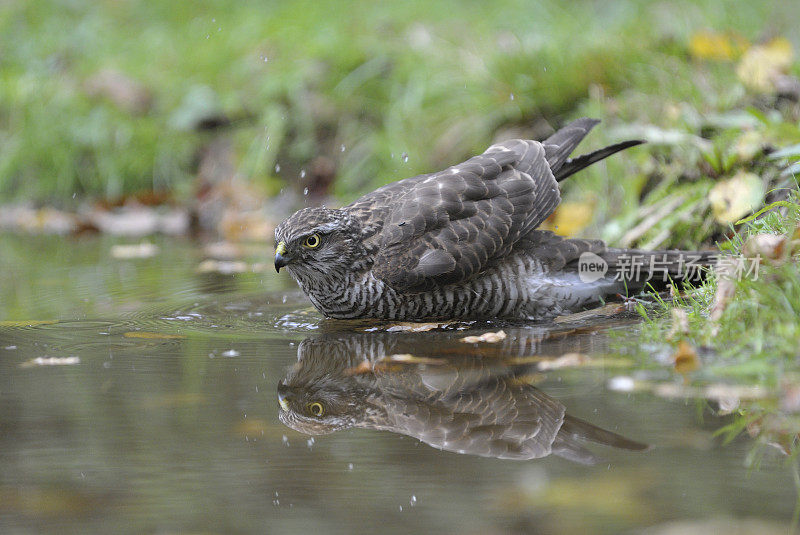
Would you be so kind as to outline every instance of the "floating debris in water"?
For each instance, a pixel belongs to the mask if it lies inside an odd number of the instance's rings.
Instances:
[[[24,368],[36,366],[45,366],[68,365],[75,365],[80,363],[80,358],[76,356],[72,356],[70,357],[38,357],[22,363],[20,364],[20,368]]]
[[[462,342],[469,343],[478,343],[482,342],[491,343],[496,343],[506,339],[507,334],[502,330],[495,332],[488,332],[481,335],[475,336],[468,336],[460,339]]]

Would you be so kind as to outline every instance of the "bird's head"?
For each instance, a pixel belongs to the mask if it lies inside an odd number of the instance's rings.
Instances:
[[[326,388],[322,385],[292,385],[282,381],[278,386],[279,418],[283,424],[297,431],[311,435],[323,435],[352,427],[356,424],[355,407],[358,401],[345,391],[337,388]]]
[[[276,245],[275,266],[276,270],[286,267],[290,274],[300,282],[311,281],[320,276],[330,276],[350,269],[360,250],[360,228],[357,221],[344,210],[315,207],[301,209],[280,224],[275,231]]]

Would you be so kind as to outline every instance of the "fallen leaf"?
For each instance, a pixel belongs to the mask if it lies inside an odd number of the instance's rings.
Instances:
[[[729,180],[719,182],[709,191],[708,198],[714,215],[717,221],[725,225],[733,224],[743,216],[755,210],[762,202],[764,193],[763,182],[757,175],[745,171],[741,171]]]
[[[679,373],[685,375],[700,368],[700,361],[694,348],[689,343],[684,340],[681,340],[676,351],[673,356],[675,370]]]
[[[709,30],[705,30],[694,33],[691,37],[689,45],[690,54],[694,57],[699,59],[730,60],[740,55],[749,46],[747,40],[740,36],[729,32],[722,33]]]
[[[50,366],[73,365],[80,364],[80,358],[76,356],[71,356],[69,357],[39,357],[23,362],[18,367],[25,368],[37,366]]]
[[[173,334],[159,333],[143,331],[132,331],[123,333],[123,337],[127,338],[150,339],[183,339],[186,337],[182,335]]]
[[[787,72],[792,64],[794,55],[791,43],[786,38],[775,38],[767,43],[749,48],[742,57],[737,67],[736,72],[739,79],[749,90],[759,93],[773,93],[776,89],[776,83],[781,75]]]
[[[561,236],[568,237],[574,237],[587,227],[592,220],[595,203],[591,201],[587,202],[567,202],[561,203],[550,217],[542,224],[541,228],[545,230],[550,230]]]
[[[507,336],[504,331],[501,330],[496,332],[488,332],[481,335],[475,336],[468,336],[460,339],[463,343],[478,343],[482,342],[491,343],[496,343],[504,340]]]

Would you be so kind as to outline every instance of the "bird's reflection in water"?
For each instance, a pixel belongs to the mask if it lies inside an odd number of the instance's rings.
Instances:
[[[398,346],[409,338],[384,334],[343,334],[302,341],[298,350],[298,360],[278,386],[279,418],[286,426],[307,434],[318,435],[355,427],[390,431],[414,437],[436,448],[460,453],[505,459],[526,460],[554,454],[583,464],[593,464],[599,459],[584,446],[587,441],[628,450],[643,450],[649,447],[566,414],[564,405],[530,384],[531,366],[503,365],[501,360],[466,355],[426,356],[413,356],[401,354]]]

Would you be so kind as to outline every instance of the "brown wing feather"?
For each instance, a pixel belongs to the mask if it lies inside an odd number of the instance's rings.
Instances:
[[[484,270],[492,260],[508,254],[520,238],[535,228],[550,215],[560,201],[558,186],[549,167],[543,146],[536,141],[512,140],[491,147],[483,154],[437,173],[405,180],[381,189],[353,204],[351,209],[368,210],[373,206],[388,205],[390,209],[381,215],[382,226],[375,238],[379,246],[373,274],[397,290],[423,290],[439,285],[467,280]]]

